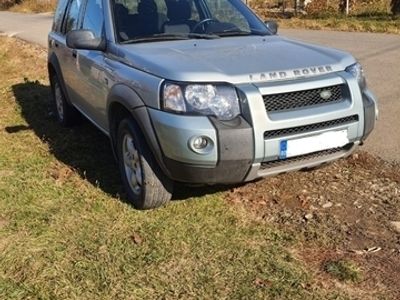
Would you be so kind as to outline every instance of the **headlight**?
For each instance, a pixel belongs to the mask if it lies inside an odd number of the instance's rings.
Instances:
[[[181,113],[191,113],[216,116],[219,120],[231,120],[240,114],[240,110],[238,97],[234,87],[226,84],[187,84],[165,83],[162,91],[163,101],[162,105],[165,110]]]
[[[361,64],[357,63],[346,68],[346,71],[354,76],[357,80],[359,85],[362,90],[366,88],[367,84],[366,85],[366,80],[364,74],[363,68],[362,68]]]

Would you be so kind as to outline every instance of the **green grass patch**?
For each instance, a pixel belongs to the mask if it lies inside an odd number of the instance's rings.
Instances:
[[[331,261],[327,262],[324,268],[326,272],[333,276],[341,281],[360,282],[362,279],[362,275],[361,271],[358,266],[354,263],[350,261],[346,260],[338,260],[336,261]]]

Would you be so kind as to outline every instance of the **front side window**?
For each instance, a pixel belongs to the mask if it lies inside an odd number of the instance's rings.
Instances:
[[[66,0],[59,0],[58,5],[57,3],[57,8],[54,15],[54,20],[52,30],[55,32],[60,32],[63,19],[68,1]]]
[[[241,0],[113,0],[113,6],[115,29],[118,40],[122,43],[155,41],[175,39],[206,38],[215,38],[239,35],[267,35],[269,33],[265,26]]]
[[[77,28],[79,19],[79,15],[82,2],[82,0],[72,0],[69,7],[67,16],[66,16],[64,32],[65,34],[72,30],[78,29]]]
[[[98,38],[102,37],[103,33],[104,25],[104,18],[102,5],[102,1],[100,0],[88,0],[83,19],[82,29],[84,29],[91,30],[94,34],[96,38]]]
[[[205,0],[210,11],[211,17],[217,21],[222,22],[233,25],[242,31],[250,31],[250,25],[245,16],[238,10],[228,1],[214,0]]]

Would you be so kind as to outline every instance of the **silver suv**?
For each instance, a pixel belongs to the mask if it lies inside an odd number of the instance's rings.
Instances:
[[[257,178],[317,166],[348,155],[367,138],[374,126],[378,111],[376,100],[367,87],[362,68],[352,56],[341,51],[291,40],[277,35],[277,25],[273,22],[263,22],[240,0],[60,0],[49,37],[48,67],[56,115],[62,125],[72,125],[79,115],[84,115],[109,137],[120,169],[127,196],[136,208],[147,209],[162,205],[170,200],[174,181],[195,184],[225,184],[251,181]]]

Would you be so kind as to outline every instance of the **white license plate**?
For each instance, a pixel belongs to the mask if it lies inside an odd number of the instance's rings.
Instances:
[[[339,131],[334,131],[326,132],[321,134],[298,139],[288,140],[284,140],[280,141],[280,159],[283,159],[306,154],[325,150],[344,146],[349,143],[348,134],[347,130],[343,130]]]

